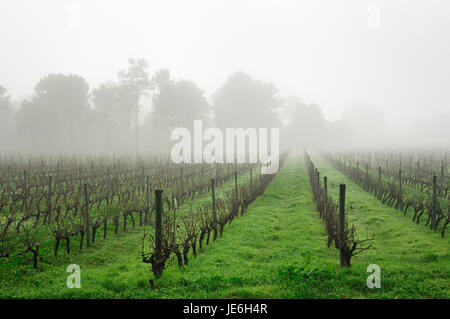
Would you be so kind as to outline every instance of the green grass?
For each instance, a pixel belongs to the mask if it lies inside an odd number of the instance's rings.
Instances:
[[[239,217],[226,227],[223,236],[208,246],[195,258],[191,255],[189,265],[180,269],[174,262],[165,270],[162,278],[156,282],[156,289],[150,289],[148,281],[151,277],[150,266],[142,262],[140,256],[140,244],[141,230],[132,230],[112,236],[107,241],[99,240],[92,249],[67,255],[63,251],[57,259],[50,257],[36,271],[28,267],[22,272],[17,265],[0,261],[0,297],[37,298],[380,298],[449,297],[450,264],[449,259],[449,241],[412,222],[397,211],[382,204],[323,162],[317,163],[320,170],[329,176],[331,193],[335,196],[339,182],[344,181],[348,186],[347,203],[354,207],[350,212],[350,220],[359,226],[361,231],[368,227],[371,235],[375,231],[374,249],[352,259],[353,268],[340,269],[338,250],[326,246],[327,237],[325,228],[312,203],[312,195],[303,159],[292,156],[272,182],[264,194],[253,202],[244,216]],[[382,273],[382,289],[369,289],[366,285],[366,267],[373,263],[380,265]],[[70,264],[78,264],[81,268],[81,289],[67,289],[65,268]]]

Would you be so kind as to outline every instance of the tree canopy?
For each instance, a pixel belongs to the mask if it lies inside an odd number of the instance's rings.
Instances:
[[[254,80],[250,75],[240,71],[235,73],[230,76],[224,85],[219,88],[213,97],[213,104],[215,115],[216,124],[221,128],[232,127],[240,127],[244,128],[255,127],[280,127],[280,122],[276,110],[282,105],[282,101],[278,95],[278,91],[273,83]]]
[[[89,87],[86,81],[80,76],[71,74],[67,75],[61,74],[49,74],[40,80],[35,87],[35,93],[30,100],[23,100],[18,116],[18,130],[21,135],[30,137],[31,143],[38,144],[48,150],[55,150],[62,146],[63,141],[68,142],[73,150],[78,150],[81,146],[86,134],[85,128],[89,109]]]

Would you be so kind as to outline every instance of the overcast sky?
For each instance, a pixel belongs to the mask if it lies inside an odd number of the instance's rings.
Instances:
[[[191,79],[206,91],[208,98],[234,71],[242,70],[251,74],[254,78],[273,81],[280,90],[282,96],[296,95],[305,101],[318,103],[328,119],[339,119],[345,108],[357,104],[370,104],[382,110],[389,118],[405,123],[417,118],[450,112],[450,1],[420,0],[353,1],[249,0],[192,0],[124,1],[0,0],[0,85],[5,86],[14,98],[29,94],[38,80],[51,72],[76,73],[84,77],[92,88],[105,81],[117,78],[117,71],[126,67],[128,57],[142,57],[148,60],[152,72],[161,67],[168,67],[175,78]]]

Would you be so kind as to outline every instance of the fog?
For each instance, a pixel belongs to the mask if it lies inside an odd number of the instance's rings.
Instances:
[[[202,119],[206,126],[227,127],[279,127],[282,147],[331,148],[363,147],[368,148],[447,148],[450,144],[450,2],[429,0],[367,1],[360,0],[262,1],[209,0],[175,1],[41,1],[1,0],[0,8],[0,153],[12,153],[161,152],[170,149],[170,132],[177,127],[191,128],[195,119]]]

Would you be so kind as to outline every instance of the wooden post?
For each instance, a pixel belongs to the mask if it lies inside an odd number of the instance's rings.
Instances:
[[[156,209],[155,224],[155,255],[157,264],[161,260],[162,248],[162,212],[163,208],[162,203],[162,193],[163,191],[159,189],[156,189],[155,192]]]
[[[142,193],[144,196],[145,192],[145,184],[144,180],[145,174],[145,165],[143,165],[142,168],[142,172],[141,176],[142,180]]]
[[[379,186],[381,186],[382,178],[382,170],[380,165],[378,168],[378,182]]]
[[[250,169],[250,192],[252,189],[252,178],[253,180],[252,175],[252,169]]]
[[[379,190],[378,195],[379,199],[381,199],[382,189],[381,190],[382,180],[382,173],[381,166],[378,166],[378,186]]]
[[[318,171],[316,171],[317,181],[317,188],[320,189],[320,172]]]
[[[433,179],[432,184],[433,182],[432,197],[432,202],[431,221],[431,230],[436,230],[437,228],[436,212],[437,208],[437,179],[436,175],[433,175]]]
[[[180,171],[180,195],[184,194],[183,193],[183,168],[181,168]]]
[[[24,173],[24,193],[27,194],[27,171],[25,168]]]
[[[217,217],[216,208],[215,189],[215,180],[213,179],[211,179],[211,183],[212,199],[212,209],[213,219],[214,241],[216,240],[217,236]]]
[[[145,220],[145,224],[147,224],[149,223],[150,205],[150,195],[149,180],[149,176],[146,176],[146,205]]]
[[[339,197],[339,214],[338,223],[339,221],[338,227],[340,254],[340,263],[341,267],[345,267],[348,266],[345,255],[344,246],[343,248],[344,243],[345,233],[345,218],[345,191],[346,185],[344,184],[340,184]]]
[[[315,203],[317,200],[317,193],[316,189],[317,187],[316,182],[316,178],[313,178],[317,176],[317,169],[316,167],[315,169],[313,165],[314,172],[314,176],[312,177],[313,179],[312,183],[313,195],[313,199]]]
[[[236,199],[240,198],[239,197],[238,192],[238,185],[237,172],[234,173],[235,185],[235,191]]]
[[[319,208],[320,196],[320,173],[317,169],[316,171],[316,179],[317,187],[316,185],[317,197],[317,208]],[[321,215],[320,217],[322,217]]]
[[[411,178],[414,176],[413,171],[413,167],[414,165],[413,160],[413,156],[411,153],[410,158],[409,165],[410,169],[410,173],[409,174]]]
[[[260,163],[260,168],[259,173],[260,171],[259,178],[259,182],[261,188],[262,182],[262,167]]]
[[[420,160],[418,160],[417,165],[417,188],[419,191],[420,187],[419,185],[420,177]]]
[[[364,187],[366,191],[369,191],[369,178],[368,165],[366,162],[365,167],[365,183]]]
[[[402,172],[400,168],[399,173],[399,204],[398,208],[401,209],[402,209],[402,203],[401,205],[402,201]]]
[[[49,219],[51,214],[51,207],[52,187],[52,177],[50,174],[49,178],[48,191],[48,212],[47,219]]]
[[[323,219],[326,220],[327,216],[327,176],[324,176],[324,207]]]
[[[85,201],[86,219],[86,240],[87,246],[89,249],[90,245],[90,225],[89,206],[89,201],[87,185],[85,182],[84,187],[84,197]]]

